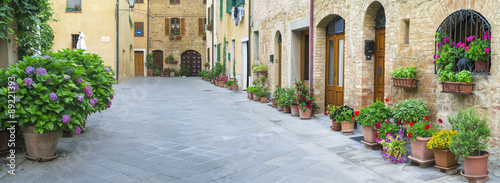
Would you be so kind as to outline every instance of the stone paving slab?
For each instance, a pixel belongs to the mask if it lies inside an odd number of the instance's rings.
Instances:
[[[7,174],[8,167],[0,163],[0,182],[172,182],[219,182],[223,183],[242,182],[331,182],[459,182],[463,182],[462,175],[449,175],[438,172],[435,167],[423,168],[406,164],[394,164],[383,160],[379,151],[366,149],[357,139],[363,135],[360,128],[348,137],[330,129],[331,121],[323,115],[316,116],[310,120],[303,120],[278,111],[267,104],[247,100],[245,92],[234,92],[212,85],[197,78],[155,78],[136,78],[114,86],[116,93],[112,108],[103,112],[89,116],[86,132],[69,138],[59,138],[57,152],[61,155],[55,161],[40,163],[27,160],[22,156],[23,150],[16,154],[16,176]],[[500,182],[500,178],[490,174],[490,182]]]

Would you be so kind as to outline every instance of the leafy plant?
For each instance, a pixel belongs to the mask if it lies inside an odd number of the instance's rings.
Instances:
[[[392,113],[394,118],[399,120],[408,121],[412,121],[417,122],[423,119],[425,115],[426,116],[430,115],[430,112],[428,111],[427,102],[420,99],[415,100],[410,98],[405,100],[401,101],[394,105],[393,113]]]
[[[436,37],[435,41],[439,48],[440,48],[440,52],[436,52],[434,56],[435,62],[437,65],[438,70],[447,69],[445,70],[451,71],[455,69],[455,63],[454,65],[455,57],[455,56],[459,55],[463,55],[463,53],[465,49],[465,43],[460,42],[456,43],[452,40],[446,36],[446,34],[441,35],[440,33],[436,33]]]
[[[216,64],[214,70],[214,76],[219,76],[219,75],[223,74],[223,66],[219,63],[221,62],[216,62]]]
[[[385,104],[377,100],[377,102],[373,103],[370,105],[363,108],[358,112],[357,110],[355,113],[355,118],[358,124],[362,125],[363,126],[368,126],[373,125],[375,129],[374,125],[379,122],[392,118],[392,112],[390,108],[386,108]]]
[[[460,72],[456,74],[456,80],[457,78],[456,82],[460,82],[471,83],[472,81],[472,76],[470,71],[466,70],[464,70],[460,71]]]
[[[253,94],[259,92],[259,88],[253,87],[254,86],[249,86],[248,88],[247,86],[247,91],[248,91]]]
[[[383,122],[378,122],[375,126],[375,127],[378,131],[375,133],[375,137],[380,138],[384,138],[384,136],[391,135],[397,136],[396,135],[396,134],[401,128],[401,122],[399,121],[395,121],[394,117],[389,120],[385,119],[385,121]]]
[[[482,155],[482,153],[488,146],[488,139],[491,134],[491,132],[488,126],[488,120],[485,116],[482,120],[476,113],[475,109],[471,107],[466,110],[460,109],[458,111],[454,116],[449,116],[448,119],[452,127],[452,130],[456,130],[457,132],[456,136],[451,137],[451,143],[449,144],[449,148],[454,154],[465,157],[468,156],[477,156]]]
[[[204,77],[204,75],[205,71],[201,71],[199,72],[198,73],[199,78],[200,77]]]
[[[426,115],[424,120],[423,121],[415,123],[416,122],[409,122],[407,129],[408,135],[408,137],[412,140],[416,140],[416,137],[432,137],[433,134],[439,130],[439,127],[437,123],[433,123],[427,120],[428,117]]]
[[[153,54],[151,53],[150,53],[146,55],[146,68],[149,69],[153,69],[155,62],[153,58]]]
[[[227,80],[225,84],[227,85],[230,86],[234,85],[233,84],[233,80],[228,80],[228,82]]]
[[[356,121],[354,119],[354,110],[351,108],[347,106],[342,106],[336,110],[336,113],[334,118],[336,122],[337,123],[341,123],[343,121],[352,122]]]
[[[438,78],[440,82],[446,81],[451,82],[456,82],[458,80],[454,72],[446,70],[439,70],[438,73]]]
[[[456,130],[451,130],[447,129],[445,130],[441,130],[433,134],[433,135],[430,141],[426,143],[427,148],[432,149],[448,149],[452,137],[456,136],[457,132]]]
[[[340,107],[338,107],[334,105],[328,105],[327,108],[326,112],[325,110],[325,115],[326,115],[331,119],[335,119],[336,114],[336,110]]]
[[[282,87],[278,86],[276,86],[276,90],[272,93],[272,98],[276,100],[278,100],[283,89]]]
[[[407,158],[406,151],[404,147],[404,145],[409,143],[409,139],[402,134],[404,134],[403,129],[400,129],[398,133],[393,136],[394,135],[387,135],[385,139],[377,139],[377,142],[384,146],[386,149],[387,147],[387,153],[383,152],[381,154],[386,162],[388,160],[394,163],[402,163],[406,162]]]
[[[474,35],[467,37],[467,41],[472,42],[466,47],[465,48],[465,57],[470,61],[476,61],[480,58],[484,60],[488,58],[490,52],[490,48],[489,48],[491,36],[487,30],[485,34],[482,39],[478,37],[479,38],[474,39]]]
[[[306,85],[301,81],[297,83],[295,83],[297,92],[298,108],[303,111],[306,111],[307,108],[314,109],[319,109],[319,108],[315,103],[315,99],[314,95],[310,92],[309,87]]]
[[[411,78],[411,79],[415,78],[416,74],[416,70],[414,66],[406,68],[395,69],[392,74],[392,77],[397,78]]]
[[[283,88],[280,93],[280,95],[276,103],[277,103],[284,107],[288,107],[292,105],[295,97],[295,90],[293,88],[287,87],[288,88]]]
[[[169,63],[173,61],[174,61],[175,58],[174,58],[172,54],[168,55],[170,56],[165,57],[165,60],[169,62]]]
[[[252,72],[258,72],[267,71],[267,69],[266,65],[262,64],[263,65],[253,65],[252,68]]]
[[[184,64],[181,64],[181,69],[179,71],[179,75],[183,76],[187,76],[190,75],[191,71],[191,70],[187,68]]]
[[[153,71],[153,75],[155,75],[156,76],[160,74],[160,71],[156,68],[154,68]]]

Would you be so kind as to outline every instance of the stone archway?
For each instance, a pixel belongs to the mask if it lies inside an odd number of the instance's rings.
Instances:
[[[198,76],[198,74],[201,70],[202,66],[201,65],[201,61],[202,57],[201,54],[196,51],[192,50],[189,50],[182,53],[181,58],[181,63],[185,66],[190,70],[190,75],[193,76]]]

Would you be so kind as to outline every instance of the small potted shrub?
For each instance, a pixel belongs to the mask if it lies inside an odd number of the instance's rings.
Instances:
[[[296,84],[296,89],[298,93],[298,101],[299,107],[298,105],[299,111],[300,119],[310,119],[312,114],[312,110],[315,109],[319,109],[319,108],[315,103],[315,99],[314,95],[310,92],[309,87],[306,85],[301,81],[297,83]]]
[[[363,126],[363,130],[364,140],[365,141],[369,143],[376,143],[376,138],[374,138],[376,132],[377,132],[375,127],[374,125],[385,120],[385,119],[389,119],[391,118],[391,114],[392,112],[390,108],[387,108],[385,104],[377,100],[376,102],[372,104],[361,109],[359,112],[357,111],[354,113],[355,117],[357,123]],[[388,101],[388,99],[385,100]]]
[[[291,113],[291,106],[294,99],[294,89],[289,87],[284,89],[283,96],[279,98],[283,99],[283,100],[281,104],[283,107],[283,112],[286,113]]]
[[[291,114],[293,116],[299,116],[300,114],[298,106],[299,105],[297,92],[292,88],[290,88],[294,91],[291,93],[293,93],[292,97],[293,99],[290,106]]]
[[[335,111],[337,112],[334,118],[336,123],[341,123],[341,128],[342,133],[349,134],[353,132],[354,127],[354,123],[355,119],[354,118],[354,110],[351,108],[347,106],[343,106],[339,108]]]
[[[489,152],[485,151],[488,146],[488,139],[491,134],[488,124],[488,120],[486,117],[482,119],[477,115],[475,109],[471,107],[466,110],[461,109],[453,116],[447,117],[452,127],[452,130],[456,130],[457,132],[456,136],[452,136],[449,146],[450,151],[459,156],[464,157],[464,171],[461,172],[463,176],[469,179],[482,179],[488,177],[489,172],[487,170]]]
[[[335,115],[336,117],[338,107],[334,105],[328,105],[325,114],[326,115],[332,120],[332,124],[331,129],[335,131],[340,131],[341,129],[341,123],[337,123],[335,120]]]
[[[272,93],[272,99],[271,97],[272,107],[275,108],[276,108],[276,100],[278,99],[281,92],[283,90],[282,87],[278,86],[276,86],[276,90]]]
[[[258,93],[260,89],[258,87],[252,86],[254,87],[248,87],[247,90],[248,91],[252,94],[252,99],[255,101],[260,101],[260,97],[256,95],[258,94],[256,93]]]
[[[405,100],[401,101],[394,105],[393,113],[392,113],[394,118],[398,120],[401,120],[403,124],[403,128],[407,129],[407,126],[408,122],[412,121],[413,122],[417,122],[421,120],[426,116],[430,115],[430,112],[428,111],[427,102],[420,99],[415,100],[410,98]]]
[[[263,103],[268,103],[267,94],[267,87],[264,87],[260,88],[258,92],[255,94],[260,98],[260,102]]]
[[[417,82],[415,78],[416,74],[416,70],[415,67],[407,67],[409,68],[404,69],[406,68],[395,69],[392,74],[392,75],[394,82],[394,86],[401,87],[411,88],[415,88],[417,87],[416,82]]]
[[[381,154],[384,158],[385,161],[389,160],[390,162],[397,163],[403,163],[407,161],[407,157],[405,148],[404,147],[405,144],[408,144],[409,140],[408,138],[403,135],[404,134],[403,129],[400,129],[397,134],[394,134],[394,136],[390,134],[386,135],[385,139],[380,139],[376,141],[385,147],[385,148],[383,152]]]
[[[153,72],[154,64],[153,54],[151,53],[150,53],[146,55],[146,61],[147,75],[148,77],[153,76]]]
[[[467,37],[467,41],[471,43],[466,47],[469,48],[465,50],[465,57],[468,61],[472,61],[475,62],[475,67],[474,71],[479,72],[483,72],[488,70],[487,65],[487,60],[490,54],[490,48],[489,48],[491,36],[488,31],[485,31],[485,32],[482,38],[478,37],[479,38],[474,39],[474,35]]]
[[[262,64],[263,65],[256,65],[252,66],[252,72],[255,73],[259,73],[264,76],[268,75],[267,74],[267,69],[266,65]]]
[[[231,89],[234,91],[238,91],[238,80],[236,79],[234,79],[232,85],[231,84]]]
[[[457,93],[462,94],[471,94],[472,92],[474,83],[472,81],[472,76],[470,71],[466,70],[462,70],[462,71],[456,74],[457,82],[459,82],[460,83],[458,87],[456,89]]]
[[[451,93],[455,93],[457,89],[458,84],[456,76],[454,72],[446,70],[439,70],[438,73],[438,78],[442,85],[443,92]]]
[[[419,122],[409,122],[407,129],[408,135],[411,141],[412,157],[416,158],[423,162],[430,161],[434,161],[434,152],[425,145],[431,140],[433,134],[439,130],[439,127],[437,123],[433,123],[429,121],[426,115],[423,120]]]
[[[458,165],[458,158],[454,153],[449,150],[449,143],[451,142],[451,138],[457,135],[457,131],[453,130],[445,129],[447,130],[441,130],[433,134],[433,136],[429,142],[427,142],[427,148],[432,149],[433,149],[436,165],[436,167],[443,169],[447,169]]]

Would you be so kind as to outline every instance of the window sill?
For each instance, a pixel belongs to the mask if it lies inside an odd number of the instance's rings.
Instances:
[[[66,11],[66,13],[82,13],[81,9],[80,11]]]

